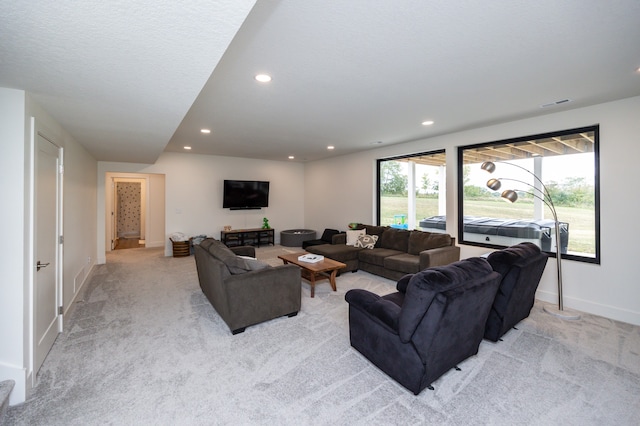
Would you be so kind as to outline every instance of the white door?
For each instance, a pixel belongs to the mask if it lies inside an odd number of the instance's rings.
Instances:
[[[58,280],[58,203],[60,187],[59,171],[60,167],[59,148],[39,134],[36,137],[35,178],[35,258],[36,262],[34,276],[34,376],[38,371],[52,346],[60,330],[61,320],[58,310],[61,298]]]
[[[118,241],[117,225],[118,221],[117,213],[118,209],[117,181],[116,181],[112,177],[112,181],[111,185],[113,194],[112,209],[111,213],[112,223],[111,229],[112,233],[111,240],[111,250],[114,250],[117,245]]]

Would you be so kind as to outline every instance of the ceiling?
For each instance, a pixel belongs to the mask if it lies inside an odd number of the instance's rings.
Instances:
[[[636,0],[539,0],[535,2],[477,1],[304,0],[239,0],[191,1],[188,8],[172,1],[86,1],[72,4],[41,0],[0,5],[0,86],[24,89],[100,161],[153,163],[163,151],[304,162],[640,95],[640,3]],[[269,73],[274,79],[266,84],[253,80],[257,73]],[[433,119],[431,127],[420,124]],[[212,131],[202,135],[202,127]]]

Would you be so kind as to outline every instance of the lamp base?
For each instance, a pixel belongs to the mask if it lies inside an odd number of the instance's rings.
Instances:
[[[581,317],[581,315],[574,311],[568,310],[561,310],[554,306],[550,305],[545,305],[543,308],[544,311],[549,314],[565,320],[579,320]]]

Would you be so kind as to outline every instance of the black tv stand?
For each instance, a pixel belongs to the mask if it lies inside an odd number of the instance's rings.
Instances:
[[[245,229],[225,231],[221,231],[221,241],[229,247],[235,246],[254,245],[258,247],[264,244],[267,245],[274,245],[274,229],[270,228],[265,229],[263,228],[255,228],[251,229]]]

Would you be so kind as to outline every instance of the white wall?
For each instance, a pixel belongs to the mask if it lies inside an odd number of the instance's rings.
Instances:
[[[64,221],[63,225],[65,244],[64,242],[63,298],[65,313],[69,310],[80,289],[87,279],[93,267],[96,263],[96,239],[97,227],[96,223],[97,187],[97,162],[80,144],[67,136],[64,140]]]
[[[635,172],[640,152],[640,96],[614,102],[583,108],[411,142],[384,147],[362,153],[310,163],[305,166],[305,193],[315,195],[305,198],[305,227],[320,229],[330,227],[345,229],[349,222],[358,221],[369,223],[375,222],[375,182],[367,180],[375,176],[376,159],[439,149],[447,149],[447,231],[457,237],[457,147],[472,144],[600,124],[601,254],[601,266],[572,261],[563,260],[563,286],[565,307],[640,325],[640,287],[633,258],[640,234],[637,219],[640,208]],[[542,300],[557,303],[556,262],[549,262],[536,296]],[[470,246],[461,246],[461,256],[465,258],[485,253],[486,249]]]
[[[104,253],[106,244],[105,235],[105,174],[133,173],[165,175],[165,213],[164,242],[166,255],[171,255],[170,235],[175,232],[181,232],[189,236],[205,234],[219,239],[223,226],[230,225],[235,229],[261,227],[263,217],[267,217],[272,228],[276,229],[276,240],[279,241],[279,230],[304,227],[304,165],[295,163],[193,154],[163,153],[154,165],[105,162],[98,162],[98,224],[103,231],[98,232],[99,262],[105,263]],[[224,179],[261,180],[270,181],[269,207],[259,210],[233,211],[222,208],[222,188]],[[151,193],[149,202],[158,202],[154,198]]]
[[[3,239],[10,243],[0,246],[0,269],[3,273],[3,283],[0,288],[0,380],[13,379],[16,383],[10,401],[12,405],[23,401],[34,380],[32,368],[32,299],[33,275],[32,212],[33,204],[32,181],[33,150],[32,117],[37,129],[44,129],[64,151],[64,162],[65,166],[63,211],[64,223],[64,256],[62,265],[63,277],[62,281],[63,303],[67,314],[84,282],[73,282],[79,271],[84,271],[83,276],[86,280],[96,256],[96,175],[97,163],[82,146],[72,139],[50,115],[36,104],[24,91],[0,88],[0,138],[3,150],[0,160],[3,172],[2,177],[4,207],[0,213],[0,220],[6,225],[3,231]]]
[[[12,379],[17,383],[14,393],[24,395],[26,391],[26,381],[28,354],[25,350],[25,331],[27,327],[26,316],[28,309],[25,299],[25,266],[24,257],[27,249],[25,245],[25,210],[28,206],[25,197],[25,181],[27,173],[25,166],[25,92],[17,90],[0,88],[0,139],[2,143],[2,155],[0,155],[0,167],[2,171],[3,207],[0,211],[0,223],[4,224],[3,235],[4,244],[0,244],[0,269],[2,273],[2,283],[0,287],[0,357],[0,380]]]

